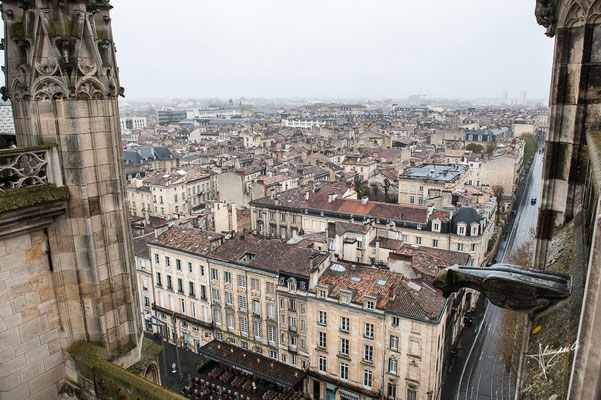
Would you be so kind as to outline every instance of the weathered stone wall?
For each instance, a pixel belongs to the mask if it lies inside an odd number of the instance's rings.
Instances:
[[[39,230],[0,240],[0,398],[13,400],[24,399],[38,399],[57,398],[59,389],[59,385],[65,378],[64,347],[60,344],[64,334],[61,326],[53,279],[48,256],[47,237],[43,230]]]
[[[49,231],[50,243],[57,285],[57,298],[64,328],[69,334],[71,341],[82,340],[98,342],[112,350],[139,342],[141,331],[133,255],[125,199],[119,115],[117,97],[120,92],[108,0],[78,0],[63,2],[45,0],[27,1],[3,0],[3,5],[6,86],[2,93],[12,101],[18,146],[57,144],[64,185],[69,189],[69,200],[66,215],[56,219]]]

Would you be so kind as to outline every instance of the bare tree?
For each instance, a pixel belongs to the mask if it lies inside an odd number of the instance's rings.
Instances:
[[[389,197],[388,192],[389,194],[390,185],[391,187],[390,180],[387,178],[384,179],[384,185],[383,183],[384,189],[384,193],[385,197],[384,201],[388,201]]]
[[[491,188],[496,198],[497,210],[497,222],[499,221],[502,214],[502,207],[504,194],[504,190],[503,186],[499,185],[493,185]]]
[[[503,360],[506,366],[511,369],[513,373],[517,374],[518,367],[523,336],[524,326],[526,319],[526,314],[510,310],[500,309],[499,322],[497,326],[498,335],[497,346],[498,354]],[[529,233],[529,238],[510,254],[508,258],[509,262],[522,267],[529,268],[533,268],[533,259],[535,240],[535,232],[532,228]]]
[[[379,183],[377,182],[373,182],[369,185],[371,186],[373,195],[375,200],[377,201],[378,199]]]

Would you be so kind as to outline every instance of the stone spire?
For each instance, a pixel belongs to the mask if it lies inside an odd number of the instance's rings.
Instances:
[[[135,273],[122,167],[121,133],[117,97],[124,92],[120,87],[111,27],[109,0],[4,0],[2,6],[5,34],[2,46],[5,51],[5,69],[6,86],[2,88],[3,97],[12,101],[18,146],[57,145],[64,185],[68,187],[70,198],[66,215],[59,218],[48,233],[56,298],[59,305],[64,343],[80,340],[99,342],[111,350],[133,343],[137,344],[141,335],[136,290]]]

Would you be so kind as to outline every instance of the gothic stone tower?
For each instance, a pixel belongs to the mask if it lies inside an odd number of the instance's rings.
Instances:
[[[120,128],[117,96],[123,92],[119,85],[108,0],[3,0],[2,16],[5,26],[4,50],[6,86],[1,89],[4,99],[11,99],[19,148],[51,144],[56,145],[59,168],[64,186],[68,188],[69,198],[64,215],[57,217],[47,231],[49,256],[60,323],[60,332],[63,350],[75,341],[98,342],[110,351],[138,344],[141,336],[130,230],[124,193]]]

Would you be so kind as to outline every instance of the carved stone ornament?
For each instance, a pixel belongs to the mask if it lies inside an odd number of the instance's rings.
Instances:
[[[557,23],[557,0],[537,0],[536,4],[535,13],[537,23],[547,28],[546,35],[550,37],[554,37]]]
[[[446,297],[462,288],[471,288],[483,293],[491,303],[499,307],[528,313],[531,317],[546,309],[555,303],[569,296],[571,291],[571,278],[566,275],[525,268],[508,264],[496,264],[486,268],[461,267],[457,265],[440,270],[433,283],[435,287],[441,289]]]
[[[18,101],[70,98],[85,99],[100,99],[116,97],[124,92],[119,86],[108,10],[110,6],[108,0],[99,0],[59,1],[58,7],[52,5],[50,1],[5,1],[3,2],[6,39],[6,67],[9,71],[6,76],[11,77],[6,86],[1,92],[3,98]]]

